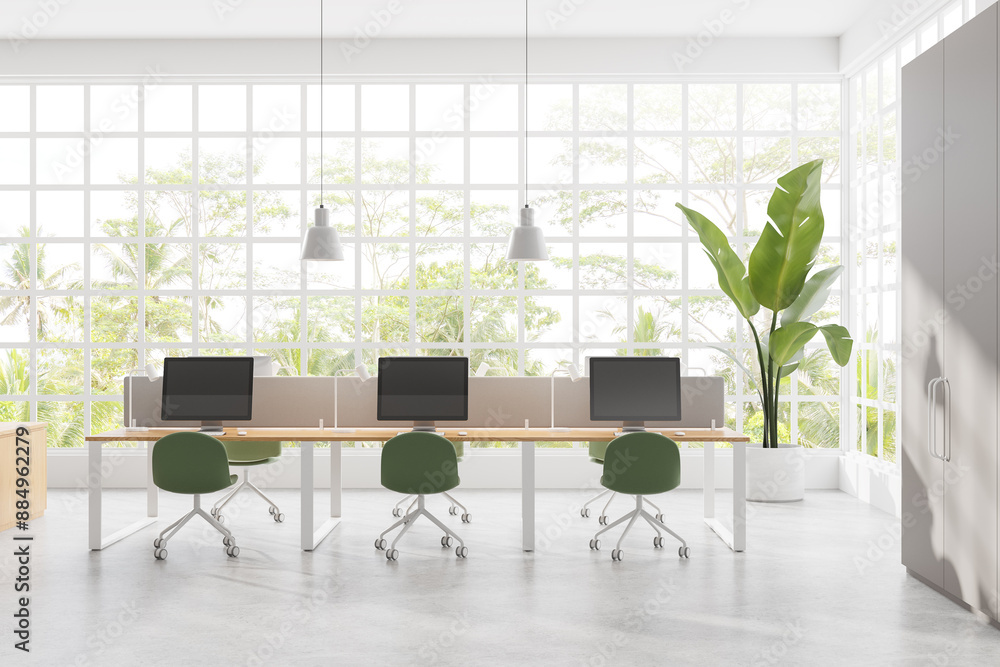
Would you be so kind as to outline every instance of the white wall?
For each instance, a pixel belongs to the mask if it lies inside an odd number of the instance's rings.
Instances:
[[[536,487],[550,489],[575,489],[596,488],[601,468],[590,461],[585,450],[569,451],[536,451]],[[521,460],[518,450],[466,450],[465,460],[459,465],[463,487],[513,489],[520,488]],[[106,448],[103,455],[106,475],[105,488],[140,488],[146,485],[146,458],[144,450],[126,450]],[[49,449],[47,462],[48,484],[50,488],[85,488],[87,483],[87,456],[84,450],[71,451]],[[342,480],[345,488],[380,488],[380,458],[376,451],[344,451]],[[263,485],[279,488],[299,488],[300,459],[298,450],[286,450],[280,462],[270,466],[251,469],[251,475]],[[815,452],[807,457],[806,486],[812,489],[838,489],[840,484],[840,456],[835,452]],[[703,453],[699,449],[682,452],[682,488],[703,489]],[[716,487],[732,488],[732,459],[730,451],[718,450],[716,465]],[[315,482],[318,488],[329,488],[329,460],[327,451],[317,450]]]
[[[32,40],[17,43],[0,61],[0,75],[51,76],[145,76],[151,70],[164,75],[318,75],[319,40],[275,39],[247,40]],[[700,37],[680,38],[533,39],[530,44],[529,71],[550,74],[809,74],[838,72],[838,40],[834,38],[714,38],[708,32]],[[327,39],[325,47],[325,68],[328,75],[517,74],[524,72],[524,43],[523,39],[374,39],[366,47],[349,41]]]

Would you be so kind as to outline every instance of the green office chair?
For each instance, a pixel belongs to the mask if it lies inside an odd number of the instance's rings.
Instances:
[[[453,496],[446,492],[442,494],[450,501],[449,514],[454,516],[459,514],[459,510],[461,510],[461,519],[463,523],[471,523],[471,516],[466,507],[456,500]],[[415,495],[411,494],[398,501],[391,512],[394,517],[400,517],[412,510],[416,500]],[[457,461],[460,463],[464,460],[464,441],[455,441],[453,443],[456,450]],[[404,512],[403,508],[404,506],[408,507]]]
[[[239,555],[239,549],[231,532],[213,517],[201,509],[201,495],[226,489],[237,481],[237,475],[231,475],[225,448],[220,441],[204,433],[192,432],[178,432],[163,437],[154,444],[152,454],[153,483],[159,488],[172,493],[193,495],[193,509],[165,529],[153,543],[155,559],[162,560],[167,557],[166,543],[193,517],[199,515],[223,534],[223,542],[228,556],[235,557]]]
[[[452,545],[452,537],[459,543],[454,552],[458,558],[467,558],[468,550],[462,539],[428,511],[425,507],[425,496],[446,492],[457,487],[460,482],[457,469],[457,458],[455,446],[441,435],[428,432],[408,432],[396,436],[385,443],[381,457],[381,483],[385,488],[404,494],[416,495],[417,508],[409,511],[398,521],[381,533],[375,541],[375,548],[386,552],[387,561],[395,561],[398,557],[397,543],[420,516],[425,516],[446,534],[440,539],[442,547],[447,548]],[[386,535],[402,524],[403,528],[387,548]]]
[[[250,488],[269,504],[268,510],[275,522],[283,522],[284,518],[277,505],[249,480],[249,467],[270,464],[278,461],[282,453],[282,443],[278,441],[225,441],[224,444],[230,465],[243,469],[242,482],[214,505],[211,511],[212,516],[221,523],[225,523],[222,508],[244,488]]]
[[[607,511],[617,494],[609,489],[598,494],[586,502],[581,508],[580,513],[582,517],[587,518],[592,514],[588,506],[606,495],[610,494],[610,497],[598,517],[598,521],[600,525],[607,525],[608,520]],[[589,443],[589,451],[590,461],[599,464],[603,467],[604,460],[606,451],[610,442],[604,441],[595,441]],[[657,521],[663,522],[663,515],[658,506],[651,502],[648,498],[643,498],[644,502],[652,507],[656,512],[655,517]]]
[[[653,539],[654,548],[662,548],[664,544],[661,529],[682,542],[677,554],[683,558],[689,558],[690,550],[684,539],[643,508],[644,495],[662,493],[676,488],[680,483],[680,462],[679,449],[674,441],[657,433],[635,432],[620,436],[609,444],[604,459],[601,483],[608,489],[617,493],[629,494],[636,496],[636,505],[634,510],[598,531],[590,542],[590,549],[600,549],[600,535],[627,520],[627,525],[612,553],[612,560],[619,561],[623,560],[622,542],[638,518],[643,518],[653,527],[657,534]]]

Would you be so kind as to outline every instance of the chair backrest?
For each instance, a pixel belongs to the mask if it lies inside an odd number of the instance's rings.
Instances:
[[[154,485],[169,492],[184,494],[196,494],[211,493],[228,487],[232,484],[226,450],[221,441],[206,434],[195,432],[178,432],[163,437],[154,444],[152,454],[152,468]]]
[[[674,441],[658,433],[646,432],[636,432],[622,435],[609,444],[604,457],[604,468],[601,480],[602,485],[616,492],[634,495],[647,495],[665,492],[676,488],[680,483],[680,463],[679,448]]]
[[[440,435],[428,432],[408,432],[396,436],[385,443],[381,456],[381,482],[384,487],[401,493],[426,495],[440,493],[453,489],[459,485],[459,480],[456,450],[452,442]]]
[[[268,458],[282,456],[282,441],[248,441],[238,440],[236,441],[224,441],[223,444],[226,450],[229,462],[247,462],[260,461]]]

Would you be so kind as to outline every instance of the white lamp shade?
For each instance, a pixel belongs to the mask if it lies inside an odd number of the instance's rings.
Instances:
[[[322,207],[315,209],[315,225],[307,230],[302,247],[301,260],[328,261],[342,261],[344,257],[342,248],[337,231],[329,225],[329,210]]]
[[[371,376],[366,366],[362,364],[358,364],[355,368],[355,371],[360,378],[364,381],[366,381],[371,378]]]
[[[507,259],[513,261],[541,261],[548,260],[547,250],[543,233],[541,229],[534,226],[534,210],[526,206],[520,210],[520,224],[512,230],[508,245]]]
[[[574,364],[569,364],[567,367],[567,371],[572,381],[575,382],[582,378],[579,368]]]

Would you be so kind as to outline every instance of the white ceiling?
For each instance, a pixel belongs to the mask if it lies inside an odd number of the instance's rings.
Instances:
[[[707,24],[724,25],[724,37],[838,37],[857,22],[875,0],[529,0],[529,33],[534,36],[563,37],[684,37],[698,34]],[[0,16],[0,35],[5,36],[38,26],[38,39],[137,38],[277,38],[316,37],[319,29],[319,0],[54,0],[44,3],[34,0],[1,0],[4,8]],[[325,30],[329,37],[349,37],[372,20],[373,11],[392,16],[379,37],[519,37],[524,35],[524,0],[325,0]],[[41,6],[60,7],[51,17],[45,15]],[[387,14],[390,7],[397,9],[395,15]]]

